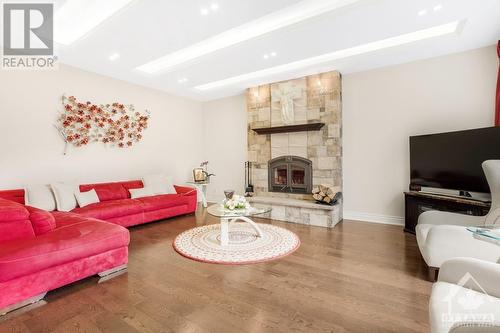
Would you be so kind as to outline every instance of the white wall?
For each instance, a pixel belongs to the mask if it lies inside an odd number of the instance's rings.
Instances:
[[[217,175],[211,179],[211,184],[208,188],[208,199],[212,201],[220,201],[224,196],[223,190],[232,189],[239,193],[243,193],[244,189],[244,164],[247,159],[247,126],[246,101],[244,95],[239,95],[233,97],[212,101],[203,104],[203,140],[204,158],[209,161],[209,171]]]
[[[407,190],[409,181],[409,162],[408,137],[412,135],[473,128],[491,126],[494,118],[494,95],[498,65],[495,46],[477,50],[343,76],[343,142],[344,218],[387,223],[403,223],[404,208],[403,191]],[[245,98],[241,95],[204,104],[204,145],[206,158],[211,161],[213,171],[218,175],[211,190],[217,192],[219,198],[224,188],[241,189],[243,180],[242,165],[246,157]],[[229,128],[231,135],[225,136],[223,132]]]
[[[209,188],[209,199],[216,200],[222,198],[224,189],[244,190],[244,162],[247,158],[245,96],[241,95],[205,103],[199,103],[62,65],[60,70],[51,72],[0,72],[0,188],[13,188],[32,183],[48,183],[56,180],[86,182],[134,179],[146,173],[163,171],[171,174],[176,182],[184,182],[192,177],[191,170],[205,159],[210,161],[209,170],[217,174]],[[409,178],[408,137],[411,135],[489,126],[493,123],[494,95],[498,65],[495,46],[366,72],[344,75],[343,82],[344,217],[401,224],[404,206],[402,192],[407,189]],[[153,115],[141,143],[130,149],[107,148],[100,143],[83,148],[71,148],[66,156],[62,155],[63,143],[53,125],[61,108],[60,97],[64,93],[97,103],[119,102],[135,104],[138,110],[149,109]]]
[[[198,165],[202,157],[201,140],[202,124],[201,103],[169,95],[165,93],[120,81],[67,66],[61,65],[59,71],[0,71],[0,189],[14,188],[31,183],[48,183],[54,181],[98,182],[103,181],[136,179],[147,173],[162,171],[172,175],[176,182],[184,182],[192,177],[191,170]],[[74,148],[70,147],[66,156],[62,155],[64,144],[54,126],[59,112],[62,108],[60,98],[63,93],[76,96],[80,100],[102,103],[118,102],[135,105],[138,112],[147,109],[151,112],[150,126],[144,133],[144,139],[134,147],[128,149],[106,148],[103,144],[95,143],[83,148]]]
[[[343,131],[344,217],[386,222],[403,223],[404,203],[402,192],[408,189],[409,179],[409,154],[408,137],[412,135],[492,126],[494,118],[494,98],[498,65],[495,46],[371,71],[345,75],[343,79]]]

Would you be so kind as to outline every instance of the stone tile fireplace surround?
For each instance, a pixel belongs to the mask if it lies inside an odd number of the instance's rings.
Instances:
[[[339,72],[335,71],[251,88],[247,90],[248,144],[248,158],[252,165],[252,177],[255,195],[250,200],[255,205],[270,205],[274,208],[270,217],[278,220],[327,227],[333,227],[342,220],[342,201],[333,206],[316,204],[309,191],[290,191],[276,192],[276,187],[271,187],[269,163],[281,158],[288,157],[311,162],[312,185],[329,184],[336,191],[342,191],[342,154],[341,131],[341,77]],[[252,129],[321,122],[325,124],[320,130],[259,135]],[[291,177],[287,182],[293,183]],[[301,174],[296,172],[297,179]],[[281,182],[286,181],[282,177]]]

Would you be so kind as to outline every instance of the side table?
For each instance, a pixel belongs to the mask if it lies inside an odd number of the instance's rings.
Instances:
[[[203,207],[206,208],[207,206],[207,186],[211,183],[207,182],[199,182],[189,181],[187,183],[195,187],[200,195],[202,200]]]

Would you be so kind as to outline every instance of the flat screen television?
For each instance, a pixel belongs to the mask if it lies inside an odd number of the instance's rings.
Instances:
[[[481,166],[482,162],[489,159],[500,159],[500,126],[436,134],[414,136],[410,137],[410,161],[411,177],[410,188],[423,187],[441,188],[461,191],[489,193],[490,190]]]

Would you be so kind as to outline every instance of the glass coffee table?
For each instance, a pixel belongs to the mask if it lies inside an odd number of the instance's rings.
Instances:
[[[467,230],[471,232],[472,233],[474,238],[492,243],[496,245],[500,246],[500,225],[487,225],[485,226],[471,227],[467,227]]]
[[[221,235],[220,242],[223,247],[229,245],[229,226],[231,222],[242,221],[247,223],[252,226],[256,233],[257,237],[262,237],[262,232],[259,226],[255,222],[250,219],[250,217],[260,215],[271,212],[271,207],[266,207],[260,208],[252,207],[248,209],[235,210],[231,210],[227,209],[221,204],[215,204],[210,206],[209,206],[207,210],[210,215],[220,218],[220,225]]]

